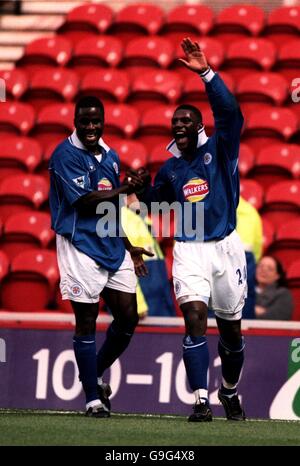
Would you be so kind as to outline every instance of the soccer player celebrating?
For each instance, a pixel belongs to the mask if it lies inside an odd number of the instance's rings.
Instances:
[[[135,248],[120,233],[118,217],[110,219],[110,229],[113,234],[107,235],[99,223],[101,216],[96,214],[96,208],[104,202],[116,208],[114,212],[118,213],[118,198],[121,193],[131,193],[140,186],[138,180],[127,178],[121,186],[119,181],[120,163],[117,154],[107,146],[101,138],[104,126],[104,106],[98,98],[86,96],[79,100],[75,108],[75,132],[56,148],[51,158],[49,167],[51,180],[50,195],[49,199],[52,219],[52,227],[56,233],[58,263],[61,277],[60,286],[62,298],[70,300],[75,314],[76,324],[74,340],[74,350],[80,377],[86,397],[86,415],[90,417],[110,417],[110,386],[102,381],[103,372],[121,355],[128,345],[138,322],[136,298],[136,275],[143,275],[147,272],[141,255],[154,255],[141,248]],[[97,355],[95,336],[99,297],[101,295],[110,309],[114,319],[107,331],[105,340]]]
[[[218,349],[222,364],[222,383],[218,393],[219,399],[224,406],[227,418],[231,420],[244,420],[245,416],[237,394],[237,386],[244,361],[244,342],[241,333],[241,317],[247,290],[245,253],[241,242],[235,230],[236,222],[236,210],[239,199],[238,153],[243,118],[237,102],[220,77],[208,66],[206,58],[197,43],[187,38],[181,42],[186,59],[179,59],[188,69],[198,74],[205,84],[208,98],[213,112],[215,123],[215,133],[208,139],[203,125],[201,112],[193,105],[181,105],[175,110],[171,124],[174,140],[167,146],[173,156],[161,167],[151,187],[147,171],[141,171],[136,173],[144,182],[143,189],[139,195],[140,199],[148,204],[154,201],[180,202],[183,227],[175,237],[173,272],[174,290],[185,320],[186,335],[183,340],[183,355],[188,381],[195,395],[194,412],[188,417],[190,422],[212,421],[212,413],[208,399],[207,377],[209,358],[206,336],[208,307],[214,310],[220,335]],[[203,209],[203,235],[189,235],[185,233],[185,225],[196,225],[201,217],[199,207]],[[185,204],[190,204],[191,209],[185,210]]]

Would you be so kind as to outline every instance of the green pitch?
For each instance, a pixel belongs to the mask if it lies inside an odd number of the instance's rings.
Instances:
[[[300,422],[294,421],[246,420],[246,422],[230,422],[220,418],[215,419],[210,423],[188,423],[185,417],[173,416],[122,415],[114,414],[108,419],[85,418],[82,413],[23,410],[0,410],[0,446],[22,445],[51,446],[71,445],[134,446],[182,446],[251,445],[300,445]]]

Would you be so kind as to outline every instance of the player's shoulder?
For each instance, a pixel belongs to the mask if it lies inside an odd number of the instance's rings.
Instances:
[[[52,154],[50,160],[50,166],[58,162],[63,160],[64,162],[69,161],[74,161],[78,158],[80,158],[80,153],[81,151],[74,146],[73,146],[69,140],[69,138],[68,138],[63,141],[57,145]]]

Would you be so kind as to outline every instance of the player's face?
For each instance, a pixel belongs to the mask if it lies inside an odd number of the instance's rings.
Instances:
[[[185,109],[180,109],[174,113],[171,121],[171,125],[172,133],[178,148],[182,153],[192,152],[196,150],[198,139],[198,130],[201,128],[201,124],[197,120],[196,115],[192,111]]]
[[[274,283],[279,279],[279,275],[277,271],[277,266],[276,262],[272,257],[268,257],[266,256],[261,259],[257,266],[256,271],[256,278],[259,285],[264,286],[270,285]]]
[[[80,108],[78,113],[75,119],[75,124],[76,130],[78,137],[85,147],[90,148],[97,146],[99,140],[103,133],[104,119],[100,108],[92,107],[86,108]]]

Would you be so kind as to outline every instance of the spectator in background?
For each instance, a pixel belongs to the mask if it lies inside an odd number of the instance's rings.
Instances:
[[[263,245],[263,231],[261,218],[258,212],[251,203],[240,197],[239,204],[237,210],[237,231],[243,243],[246,255],[247,267],[247,276],[248,294],[243,311],[243,318],[247,319],[251,319],[255,318],[255,273],[256,265],[261,257]]]
[[[276,258],[268,256],[264,256],[257,265],[256,272],[256,279],[257,283],[256,292],[256,300],[255,313],[257,319],[278,320],[290,320],[293,309],[293,302],[291,292],[287,289],[285,273],[281,264]]]
[[[151,220],[147,217],[143,217],[135,213],[135,202],[128,207],[122,207],[122,226],[130,242],[134,241],[134,245],[144,247],[154,255],[147,260],[146,258],[148,274],[138,278],[137,297],[138,311],[139,317],[150,316],[176,316],[175,308],[172,297],[170,284],[168,278],[166,266],[163,254],[157,241],[151,233]]]

